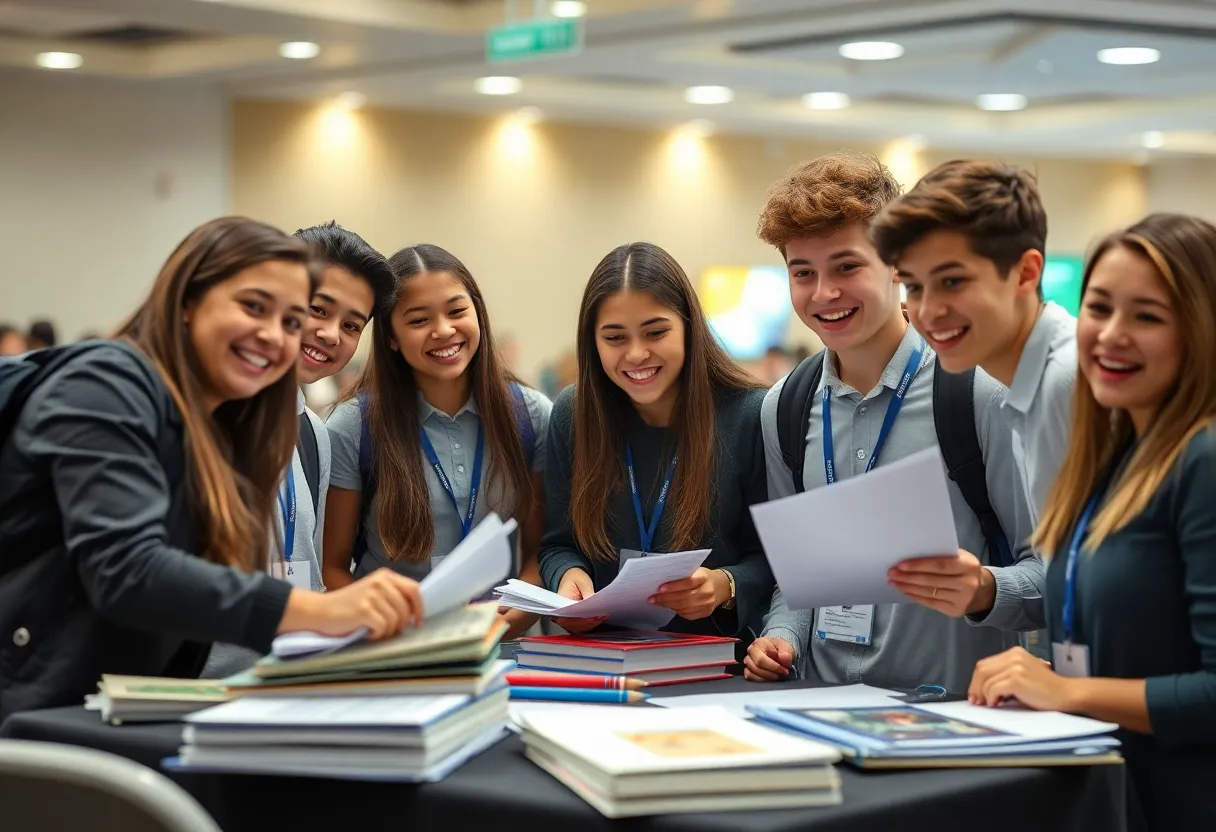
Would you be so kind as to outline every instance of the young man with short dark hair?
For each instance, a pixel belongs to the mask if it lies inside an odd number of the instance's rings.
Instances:
[[[1013,431],[1014,453],[1036,525],[1068,447],[1076,371],[1075,320],[1063,307],[1042,300],[1041,284],[1048,220],[1034,177],[1019,168],[983,161],[962,160],[945,163],[924,176],[908,193],[886,206],[870,225],[870,236],[882,261],[895,267],[906,290],[909,319],[934,348],[943,367],[955,374],[979,367],[1010,389],[1002,408]]]

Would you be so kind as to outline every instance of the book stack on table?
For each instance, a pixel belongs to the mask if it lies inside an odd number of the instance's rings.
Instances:
[[[271,656],[258,663],[251,671],[225,681],[234,700],[187,716],[180,756],[172,765],[181,769],[344,778],[416,781],[437,779],[504,736],[508,719],[506,673],[513,663],[499,660],[499,641],[506,629],[492,604],[474,604],[427,620],[423,627],[380,642],[353,644],[333,652],[293,658]]]
[[[521,737],[526,747],[526,756],[607,817],[614,818],[686,812],[734,811],[833,805],[841,802],[840,779],[832,764],[841,758],[836,748],[783,733],[732,715],[720,707],[678,709],[598,709],[592,721],[584,713],[534,711],[521,718]]]
[[[515,659],[521,671],[554,671],[606,677],[626,677],[651,686],[727,678],[729,669],[735,665],[735,639],[664,632],[623,631],[583,636],[547,636],[522,638]]]

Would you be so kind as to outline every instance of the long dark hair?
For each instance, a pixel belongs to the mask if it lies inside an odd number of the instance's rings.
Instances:
[[[670,430],[680,460],[672,487],[670,513],[670,545],[677,550],[691,549],[702,543],[710,521],[717,448],[715,396],[723,392],[756,389],[763,386],[734,363],[713,335],[694,289],[682,268],[666,251],[650,243],[636,242],[615,248],[595,268],[584,291],[577,331],[578,382],[575,394],[574,421],[574,452],[571,505],[573,530],[580,549],[594,557],[610,561],[618,556],[605,525],[605,497],[625,490],[627,477],[623,460],[626,426],[631,400],[605,373],[597,350],[595,328],[599,308],[606,299],[622,291],[646,292],[683,319],[685,330],[685,354]]]
[[[317,284],[317,270],[307,246],[269,225],[242,217],[223,217],[196,228],[176,248],[161,269],[144,303],[114,334],[140,349],[154,363],[182,416],[187,440],[187,484],[202,527],[202,557],[209,561],[254,571],[267,567],[267,530],[273,528],[277,489],[294,450],[297,430],[297,382],[294,362],[283,377],[250,398],[225,402],[213,414],[207,411],[200,382],[201,369],[184,321],[185,309],[217,285],[248,268],[267,261],[296,262],[308,268],[311,294]]]
[[[468,269],[454,255],[435,245],[423,244],[404,248],[389,259],[395,283],[390,298],[375,312],[371,355],[355,393],[368,395],[367,419],[375,451],[379,533],[389,560],[427,561],[434,547],[434,525],[422,456],[417,407],[418,390],[412,368],[391,345],[393,337],[392,321],[409,279],[422,273],[448,273],[462,283],[476,313],[480,330],[480,343],[466,370],[484,430],[488,460],[486,496],[499,513],[524,518],[535,500],[525,452],[517,428],[515,405],[508,385],[519,381],[507,370],[497,350],[482,293]],[[509,492],[514,499],[509,511],[502,504]]]

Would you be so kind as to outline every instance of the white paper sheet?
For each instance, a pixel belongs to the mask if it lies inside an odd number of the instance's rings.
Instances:
[[[1095,736],[1110,733],[1118,729],[1116,724],[1054,711],[1037,711],[1018,706],[986,707],[973,705],[964,701],[939,703],[917,703],[915,707],[938,714],[982,725],[1020,737],[1043,741],[1063,740]],[[976,739],[977,743],[989,741]]]
[[[496,514],[490,513],[419,583],[426,618],[434,618],[481,597],[511,572],[512,558],[509,536],[516,528],[516,520],[508,519],[504,524]],[[276,637],[272,644],[272,653],[281,658],[312,656],[329,653],[363,640],[367,634],[366,627],[348,635],[332,637],[310,632],[289,633]]]
[[[829,606],[910,602],[908,598],[887,583],[887,569],[908,558],[955,555],[958,545],[944,467],[939,449],[935,447],[851,478],[799,494],[751,507],[757,531],[787,606],[794,611]]]
[[[589,618],[607,616],[609,623],[624,627],[643,629],[658,629],[666,625],[674,615],[672,611],[649,603],[649,599],[662,584],[690,577],[703,563],[711,550],[695,550],[665,554],[653,554],[628,560],[621,566],[617,576],[611,583],[587,599],[573,602],[554,593],[535,587],[520,587],[515,580],[499,588],[501,605],[540,614],[574,618]]]
[[[787,688],[776,682],[770,685],[756,683],[754,689],[746,692],[655,697],[648,700],[650,704],[668,708],[719,706],[725,708],[733,715],[745,718],[752,717],[746,708],[751,705],[786,708],[886,707],[907,704],[893,698],[903,695],[894,691],[861,684],[815,688]]]
[[[541,701],[516,700],[509,702],[508,709],[510,719],[509,728],[515,733],[519,733],[521,729],[520,720],[532,714],[541,713],[563,713],[572,712],[580,715],[590,720],[595,720],[597,712],[610,711],[622,708],[637,707],[629,704],[600,704]]]

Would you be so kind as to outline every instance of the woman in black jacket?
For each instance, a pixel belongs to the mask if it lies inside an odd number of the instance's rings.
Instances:
[[[0,719],[19,710],[80,703],[104,674],[197,676],[214,640],[267,651],[276,633],[303,629],[338,635],[367,625],[375,638],[389,635],[422,615],[416,583],[385,570],[336,593],[305,592],[266,575],[266,540],[279,510],[278,487],[296,441],[296,360],[315,276],[307,247],[267,225],[241,218],[221,218],[192,231],[163,266],[147,299],[113,340],[45,351],[12,361],[38,361],[33,388],[0,407],[17,415],[0,443]],[[0,363],[0,375],[23,371]]]

